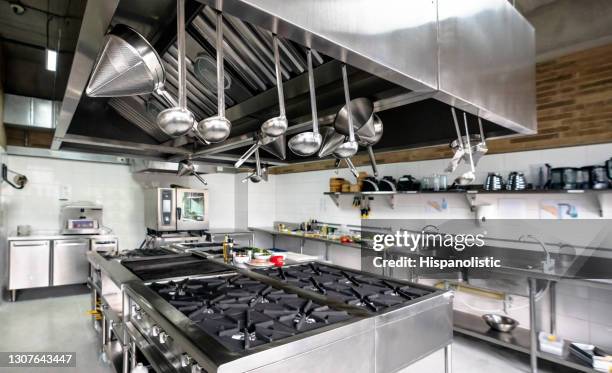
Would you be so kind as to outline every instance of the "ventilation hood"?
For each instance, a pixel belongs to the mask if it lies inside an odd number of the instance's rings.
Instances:
[[[456,137],[450,111],[453,106],[468,113],[470,132],[479,130],[475,116],[482,117],[487,138],[536,133],[535,86],[535,33],[532,27],[507,0],[474,0],[467,2],[452,0],[327,0],[323,2],[308,0],[213,0],[187,1],[187,36],[188,106],[198,120],[215,114],[217,110],[214,83],[214,9],[224,13],[224,44],[226,79],[226,115],[233,125],[229,140],[219,144],[203,145],[190,135],[171,140],[155,127],[155,114],[166,106],[155,94],[111,99],[85,97],[84,90],[106,31],[115,24],[123,23],[141,32],[153,45],[163,60],[167,75],[167,90],[176,95],[176,21],[169,16],[175,7],[175,0],[144,2],[140,0],[91,1],[87,4],[76,53],[53,144],[54,149],[109,152],[114,147],[118,153],[127,149],[137,154],[137,143],[147,150],[140,153],[175,161],[188,157],[209,162],[221,159],[227,164],[237,159],[254,141],[254,133],[265,120],[278,114],[271,43],[273,32],[281,38],[281,63],[289,125],[288,136],[307,130],[311,124],[306,67],[306,48],[315,50],[314,71],[321,126],[330,125],[343,102],[340,66],[348,63],[351,97],[369,97],[385,126],[384,138],[374,147],[376,152],[448,143]],[[285,162],[268,161],[270,165],[310,161],[288,154]]]
[[[179,163],[173,162],[158,161],[142,159],[130,159],[130,169],[132,173],[164,173],[177,175],[179,168]],[[217,173],[222,170],[219,169],[215,166],[208,165],[194,164],[194,169],[196,173],[200,174]]]

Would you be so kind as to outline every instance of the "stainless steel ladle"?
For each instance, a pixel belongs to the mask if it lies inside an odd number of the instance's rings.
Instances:
[[[216,20],[216,47],[217,87],[218,109],[218,115],[201,120],[197,126],[197,131],[199,135],[205,142],[212,143],[217,143],[226,140],[230,133],[231,129],[231,122],[225,116],[225,87],[224,66],[223,61],[224,57],[223,48],[223,18],[222,13],[218,12]]]
[[[160,112],[157,117],[157,124],[162,131],[170,136],[175,137],[183,135],[193,128],[195,120],[193,113],[187,109],[186,100],[186,74],[185,51],[185,13],[184,6],[185,0],[177,0],[177,38],[178,60],[178,106],[166,109]]]
[[[358,149],[358,144],[355,138],[351,109],[350,98],[348,83],[347,71],[346,64],[342,64],[342,73],[344,92],[348,118],[348,125],[349,133],[348,140],[340,145],[334,150],[333,155],[338,158],[344,159],[349,158],[353,156],[357,153]]]
[[[261,132],[266,135],[272,137],[277,137],[285,133],[288,127],[288,123],[285,110],[283,90],[281,70],[280,64],[279,47],[279,43],[277,35],[273,35],[273,43],[275,66],[277,88],[279,104],[279,116],[266,120],[261,127]]]
[[[312,117],[312,132],[305,132],[298,134],[289,140],[288,145],[291,151],[298,156],[309,156],[314,154],[321,148],[322,138],[318,128],[318,119],[316,101],[314,76],[312,64],[312,52],[309,48],[307,55],[308,75],[310,96]]]

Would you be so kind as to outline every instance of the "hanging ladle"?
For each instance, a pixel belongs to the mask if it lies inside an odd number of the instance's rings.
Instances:
[[[208,185],[205,179],[204,179],[197,173],[194,165],[190,159],[185,159],[179,162],[177,175],[180,176],[184,176],[191,175],[197,178],[202,184],[207,185]]]
[[[345,99],[347,111],[348,121],[348,125],[349,133],[348,140],[340,145],[334,150],[333,155],[337,158],[345,159],[353,156],[357,153],[358,149],[358,144],[355,138],[351,109],[350,98],[348,83],[347,71],[346,64],[342,64],[342,73],[344,92]]]
[[[162,131],[170,136],[174,137],[183,135],[193,128],[195,120],[193,113],[186,108],[186,75],[185,52],[185,13],[184,6],[185,0],[177,0],[177,38],[178,60],[178,106],[166,109],[160,112],[157,117],[157,124]]]
[[[475,169],[470,142],[470,138],[468,126],[466,113],[464,111],[463,115],[464,123],[466,134],[466,143],[464,147],[465,151],[467,152],[470,163],[470,170],[466,172],[459,177],[455,180],[455,184],[462,185],[467,185],[475,180]],[[454,108],[452,108],[453,118],[458,129],[457,119]]]
[[[217,143],[226,140],[230,133],[231,129],[231,122],[225,116],[225,82],[223,61],[224,57],[223,50],[223,18],[222,13],[218,12],[216,18],[216,53],[217,81],[218,115],[201,120],[196,127],[200,137],[206,142],[211,143]]]
[[[336,158],[335,163],[335,169],[337,170],[339,167],[342,160],[344,160],[350,172],[357,178],[359,177],[359,174],[356,168],[352,162],[350,158],[340,159],[341,158]]]
[[[314,154],[320,149],[322,141],[322,137],[320,133],[319,134],[315,89],[314,77],[312,63],[312,52],[309,48],[307,55],[308,75],[310,96],[312,117],[312,132],[304,132],[295,136],[289,140],[288,145],[293,153],[299,156],[309,156]]]
[[[279,104],[279,116],[269,119],[262,124],[261,131],[264,135],[272,137],[277,137],[285,133],[288,127],[288,122],[286,117],[284,101],[283,89],[281,72],[278,39],[277,35],[273,35],[273,43],[275,66],[277,88]]]

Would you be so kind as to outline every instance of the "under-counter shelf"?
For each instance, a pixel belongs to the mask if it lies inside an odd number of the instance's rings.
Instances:
[[[590,189],[586,190],[580,189],[558,190],[512,190],[490,191],[473,189],[475,190],[455,190],[433,191],[384,191],[362,192],[324,192],[324,195],[328,195],[337,207],[339,207],[339,200],[340,196],[347,195],[366,197],[383,197],[388,199],[391,208],[395,208],[395,195],[402,195],[432,194],[449,195],[465,195],[467,203],[473,212],[477,207],[490,205],[487,203],[482,203],[478,201],[478,195],[483,194],[515,195],[544,194],[548,195],[559,194],[564,195],[568,194],[577,195],[588,195],[594,197],[599,207],[600,216],[604,217],[605,196],[612,195],[612,189],[608,189],[594,190]]]
[[[475,315],[459,311],[454,311],[454,330],[459,333],[487,341],[488,342],[527,354],[530,354],[530,330],[518,327],[510,332],[506,333],[491,330],[481,318]],[[564,351],[564,356],[558,356],[540,351],[537,354],[538,358],[571,368],[586,373],[597,373],[597,371],[569,353],[567,342]]]

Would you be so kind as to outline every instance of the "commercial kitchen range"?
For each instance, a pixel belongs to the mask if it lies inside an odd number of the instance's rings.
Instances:
[[[148,363],[157,372],[304,372],[323,371],[346,372],[395,372],[441,349],[445,349],[446,369],[450,371],[452,332],[452,292],[316,261],[289,263],[283,267],[247,269],[224,264],[219,255],[205,254],[212,246],[203,251],[184,251],[173,247],[139,250],[118,254],[88,253],[91,269],[92,306],[100,308],[102,317],[93,323],[100,333],[104,353],[118,372],[128,372],[139,363]]]

